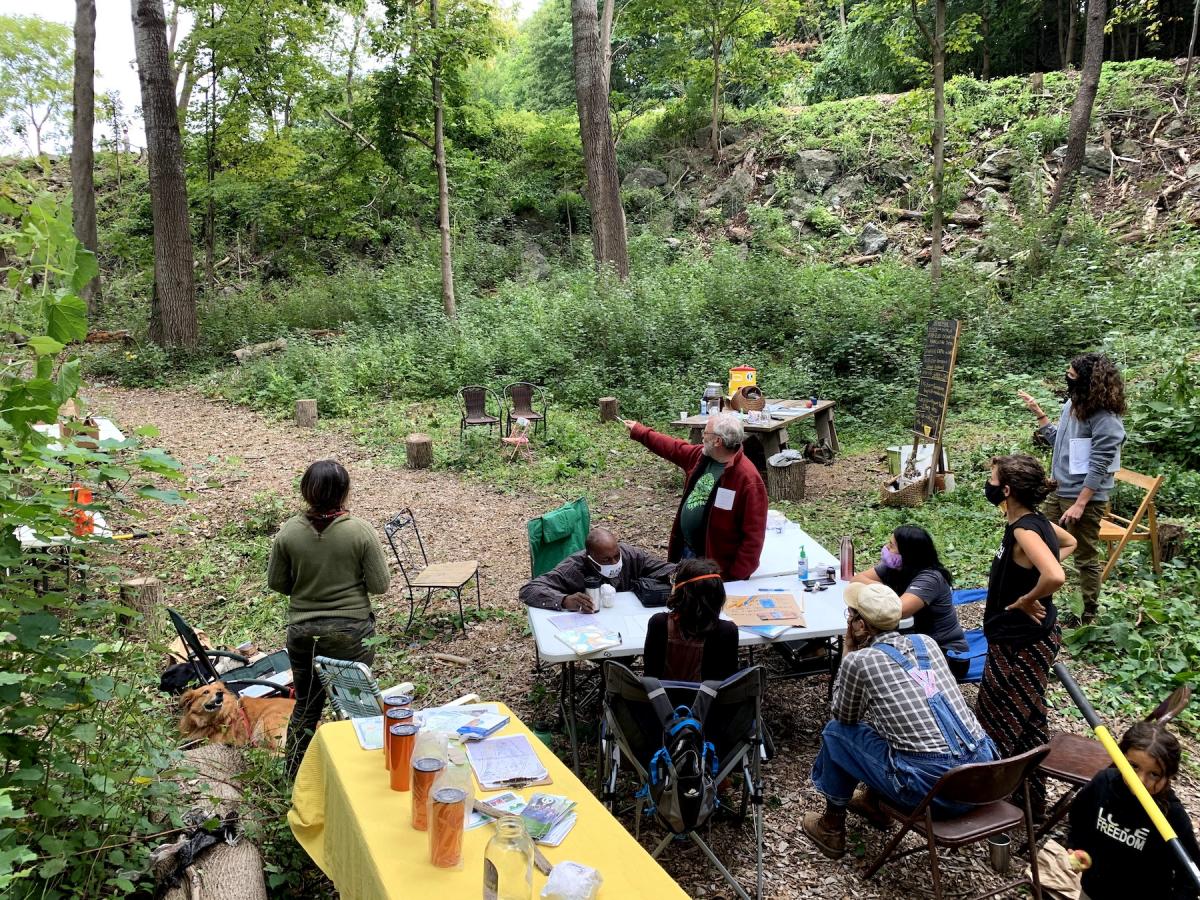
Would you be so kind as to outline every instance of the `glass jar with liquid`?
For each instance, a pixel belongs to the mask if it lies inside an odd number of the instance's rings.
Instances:
[[[509,814],[496,822],[496,832],[487,845],[484,858],[483,895],[484,900],[531,900],[533,891],[532,878],[534,855],[534,846],[520,818]]]

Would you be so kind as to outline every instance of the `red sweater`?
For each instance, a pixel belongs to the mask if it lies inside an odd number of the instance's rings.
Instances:
[[[739,449],[727,463],[710,497],[706,511],[706,556],[719,563],[724,581],[747,580],[757,568],[764,541],[768,500],[765,484],[754,465]],[[682,557],[684,544],[680,522],[680,511],[703,467],[702,446],[659,433],[639,423],[631,430],[631,437],[659,456],[683,468],[686,473],[685,488],[673,523],[668,553],[669,562],[678,562]],[[731,509],[720,509],[715,504],[718,487],[734,493]]]

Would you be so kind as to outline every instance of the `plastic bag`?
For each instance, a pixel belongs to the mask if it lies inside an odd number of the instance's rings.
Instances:
[[[595,900],[603,881],[598,871],[582,864],[564,860],[554,866],[545,886],[539,896],[544,900]]]

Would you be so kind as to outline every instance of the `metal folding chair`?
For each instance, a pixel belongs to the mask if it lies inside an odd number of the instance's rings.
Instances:
[[[757,866],[756,899],[764,894],[763,845],[764,840],[762,763],[765,749],[761,702],[767,685],[766,672],[758,665],[738,672],[720,684],[710,706],[704,727],[704,737],[714,745],[719,767],[713,781],[718,784],[738,772],[743,778],[739,815],[742,820],[752,807]],[[601,739],[601,798],[612,811],[616,806],[618,777],[623,765],[632,771],[637,779],[635,836],[640,836],[641,819],[650,781],[649,770],[653,755],[664,746],[662,726],[642,679],[621,663],[609,660],[602,663],[605,695]],[[672,840],[689,840],[698,846],[738,897],[749,900],[749,894],[717,857],[707,842],[694,830],[680,836],[669,832],[651,853],[656,860]],[[694,683],[663,681],[672,705],[692,702],[699,685]]]
[[[481,609],[481,596],[479,580],[479,564],[477,560],[430,564],[411,508],[404,508],[385,523],[384,532],[399,567],[404,581],[410,609],[405,631],[409,630],[415,618],[418,592],[424,592],[421,608],[423,614],[435,593],[442,592],[453,594],[457,602],[461,626],[465,635],[466,629],[462,600],[462,591],[473,579],[476,587],[477,609]]]
[[[1051,750],[1048,745],[1017,756],[993,762],[968,764],[952,769],[941,777],[918,806],[910,812],[897,809],[884,802],[879,805],[890,817],[902,825],[864,875],[869,880],[888,861],[928,849],[934,898],[939,900],[943,897],[937,847],[956,848],[981,841],[1024,824],[1031,868],[1030,877],[1020,877],[972,898],[978,900],[1000,894],[1022,885],[1031,885],[1035,900],[1042,899],[1036,854],[1036,842],[1028,783],[1028,779]],[[933,819],[931,803],[935,798],[972,805],[969,811],[958,817]],[[912,831],[925,837],[925,845],[894,853],[901,841]],[[1019,786],[1023,790],[1024,810],[1019,809],[1008,801]]]

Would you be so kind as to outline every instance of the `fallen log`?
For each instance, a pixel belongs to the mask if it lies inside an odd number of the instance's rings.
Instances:
[[[283,351],[287,349],[288,343],[286,338],[279,338],[271,341],[263,342],[239,349],[232,352],[233,356],[239,364],[244,364],[249,361],[272,352]]]
[[[877,261],[881,258],[882,254],[868,254],[849,257],[845,261],[847,266],[857,266],[866,265]]]
[[[87,332],[85,343],[113,343],[120,342],[122,343],[129,342],[132,338],[129,330],[115,330],[111,331],[99,330]]]

